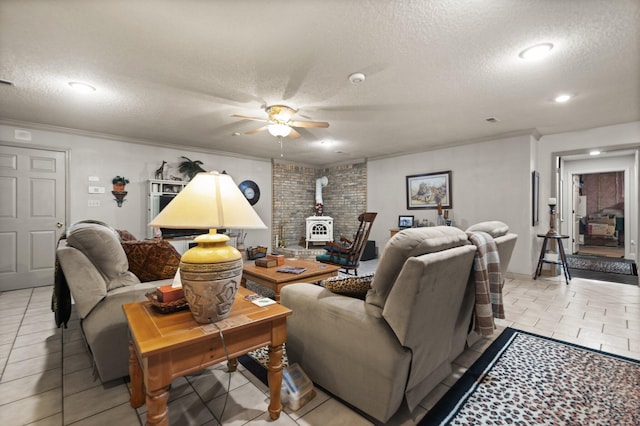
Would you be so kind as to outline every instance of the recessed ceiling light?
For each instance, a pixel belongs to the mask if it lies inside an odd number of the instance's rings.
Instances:
[[[80,82],[68,82],[69,86],[73,88],[75,90],[82,93],[90,93],[96,91],[96,88],[88,84]]]
[[[519,57],[527,60],[534,59],[538,59],[543,57],[547,55],[553,48],[553,44],[549,43],[542,43],[527,48],[519,53]]]
[[[593,156],[600,155],[601,153],[601,151],[596,149],[597,150],[592,150],[588,153]]]
[[[350,82],[354,84],[359,84],[365,81],[366,77],[365,73],[357,72],[356,73],[352,73],[349,77]]]
[[[569,94],[563,94],[556,96],[554,99],[555,102],[560,103],[564,103],[569,101],[573,96]]]
[[[232,136],[240,136],[240,132],[236,132],[238,131],[234,132],[233,131]]]

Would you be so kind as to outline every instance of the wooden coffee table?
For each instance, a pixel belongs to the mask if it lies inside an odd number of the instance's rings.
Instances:
[[[334,276],[338,275],[339,266],[331,265],[315,261],[285,258],[285,265],[268,268],[256,266],[254,262],[246,262],[243,266],[243,272],[241,282],[241,286],[246,287],[246,281],[249,280],[269,288],[274,291],[276,301],[280,302],[280,291],[286,285],[301,282],[316,282]],[[306,271],[299,274],[280,272],[276,271],[284,266],[297,267],[306,269]]]
[[[198,324],[189,310],[168,314],[157,313],[148,301],[123,305],[130,332],[130,350],[131,406],[137,408],[147,402],[147,425],[168,425],[168,408],[169,388],[173,379],[196,372],[227,359],[218,330],[213,324]],[[279,304],[259,307],[244,299],[245,295],[253,293],[243,287],[239,289],[229,317],[216,323],[222,332],[229,357],[229,370],[236,371],[237,357],[250,351],[269,345],[268,379],[270,394],[269,414],[272,419],[278,419],[282,408],[280,399],[283,344],[286,340],[286,318],[293,311]]]

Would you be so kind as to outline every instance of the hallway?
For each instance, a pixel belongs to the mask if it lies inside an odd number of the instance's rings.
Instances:
[[[607,257],[616,258],[624,258],[624,246],[612,247],[589,245],[584,245],[580,244],[578,253],[573,253],[579,255],[591,255]]]

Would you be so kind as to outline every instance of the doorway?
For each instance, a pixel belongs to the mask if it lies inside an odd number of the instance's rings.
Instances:
[[[612,172],[589,173],[573,175],[574,189],[573,193],[576,194],[575,187],[577,182],[578,191],[577,210],[574,206],[574,212],[578,230],[578,237],[574,246],[574,254],[599,256],[603,257],[624,258],[625,250],[624,225],[625,215],[625,205],[624,190],[625,184],[623,171],[610,171]]]
[[[608,243],[624,249],[624,259],[637,261],[638,215],[638,178],[637,163],[640,159],[640,150],[621,150],[604,153],[596,157],[585,155],[569,155],[560,157],[558,174],[560,202],[560,232],[570,237],[571,247],[580,249],[581,243],[580,225],[583,229],[583,235],[588,235],[588,227],[591,221],[591,235],[598,234],[610,235]],[[580,176],[593,175],[596,192],[607,198],[597,199],[600,195],[586,196],[584,186],[582,190],[584,198],[582,203],[575,202],[576,197],[581,197],[580,190]],[[619,242],[615,243],[611,237],[610,226],[617,227]],[[585,241],[589,246],[593,246],[593,239]],[[593,220],[586,217],[593,214]],[[599,219],[604,223],[596,224]],[[618,194],[609,194],[617,190]],[[599,178],[606,175],[606,179]]]
[[[66,152],[32,148],[27,148],[0,144],[0,291],[14,290],[49,285],[54,282],[55,251],[58,240],[64,230],[66,214]]]
[[[638,285],[636,258],[637,225],[638,221],[637,150],[611,151],[596,158],[586,155],[578,155],[562,157],[559,166],[559,186],[561,201],[561,233],[570,236],[572,252],[567,259],[572,276],[627,284]]]

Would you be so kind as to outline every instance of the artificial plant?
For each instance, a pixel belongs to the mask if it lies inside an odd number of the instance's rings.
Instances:
[[[183,156],[180,157],[184,159],[179,165],[178,171],[184,175],[188,176],[189,180],[193,179],[197,173],[206,172],[201,166],[204,163],[196,159],[195,161]]]

